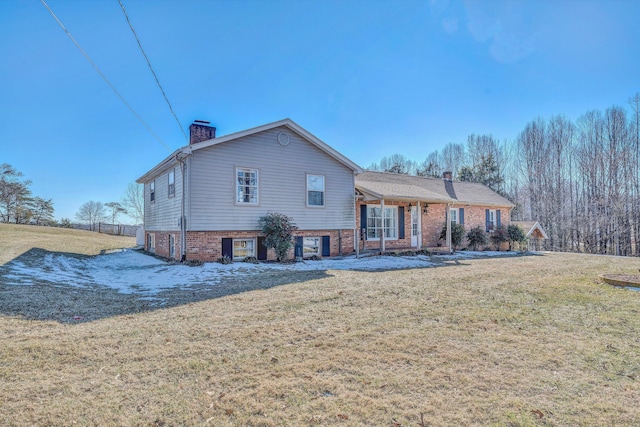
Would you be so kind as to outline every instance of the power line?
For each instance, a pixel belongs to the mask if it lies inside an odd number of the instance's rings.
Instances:
[[[144,57],[153,76],[168,106],[179,127],[188,143],[188,138],[176,114],[173,109],[171,104],[163,89],[155,72],[143,48],[135,30],[130,20],[123,4],[121,0],[118,0],[126,19],[129,26],[136,40],[141,52]]]
[[[72,41],[107,84],[143,125],[167,150],[172,151],[170,147],[153,131],[141,117],[126,100],[117,90],[86,52],[80,45],[44,0],[40,0],[43,4]]]

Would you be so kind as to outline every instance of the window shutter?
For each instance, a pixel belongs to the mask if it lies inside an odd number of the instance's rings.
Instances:
[[[330,236],[322,236],[322,256],[325,257],[329,257],[331,253],[330,240]]]
[[[500,210],[496,210],[496,226],[498,229],[501,225],[501,212]]]
[[[405,237],[405,220],[404,215],[405,211],[403,206],[398,206],[398,234],[399,232],[398,238],[400,239],[404,239]]]
[[[360,217],[361,215],[360,222],[360,228],[365,230],[365,235],[366,237],[367,219],[367,205],[363,203],[360,207]]]
[[[486,228],[486,232],[489,232],[490,230],[489,225],[490,217],[490,213],[489,209],[487,209],[485,210],[486,218],[486,223],[485,221]]]
[[[264,237],[258,237],[257,242],[258,247],[257,250],[257,256],[258,260],[267,260],[267,248],[264,243],[265,239]]]
[[[223,238],[222,241],[222,256],[227,256],[232,259],[233,259],[233,242],[232,238]]]
[[[459,223],[460,225],[464,225],[464,208],[459,208]]]
[[[299,237],[295,237],[296,241],[294,249],[294,255],[296,258],[300,257],[304,258],[304,238],[301,236],[297,236]]]

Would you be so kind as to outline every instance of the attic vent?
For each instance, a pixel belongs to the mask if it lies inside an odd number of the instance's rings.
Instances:
[[[290,138],[288,134],[284,132],[279,132],[277,135],[277,140],[280,145],[285,146],[289,144],[290,140]]]

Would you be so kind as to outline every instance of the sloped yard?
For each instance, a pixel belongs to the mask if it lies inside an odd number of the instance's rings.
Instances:
[[[374,271],[275,269],[248,274],[232,271],[213,286],[207,268],[184,270],[182,287],[137,293],[133,282],[122,281],[123,264],[104,278],[109,287],[93,272],[71,262],[63,270],[52,253],[32,284],[17,284],[28,271],[4,271],[0,288],[2,303],[17,289],[57,288],[69,293],[53,294],[50,307],[79,292],[76,302],[105,291],[133,304],[127,311],[69,321],[61,315],[32,321],[5,311],[0,317],[0,405],[3,425],[126,425],[297,426],[301,425],[388,426],[498,425],[503,426],[572,425],[640,425],[640,293],[613,287],[597,280],[601,273],[633,274],[638,271],[639,259],[563,254],[542,254],[522,257],[443,260],[437,267]],[[138,275],[156,271],[168,281],[175,266],[155,265],[155,260],[139,265]],[[166,291],[186,297],[173,304]],[[205,289],[231,288],[217,294],[207,294]],[[69,300],[62,311],[81,306]],[[149,282],[139,279],[140,291]]]

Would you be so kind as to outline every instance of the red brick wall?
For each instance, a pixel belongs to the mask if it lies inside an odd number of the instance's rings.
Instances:
[[[186,240],[187,244],[186,260],[197,260],[205,262],[213,262],[218,260],[222,255],[222,238],[249,238],[256,239],[260,236],[258,231],[205,231],[195,232],[187,232]],[[353,230],[299,230],[295,232],[295,237],[330,236],[330,256],[346,255],[354,252],[354,235]],[[275,260],[275,253],[270,249],[267,253],[267,260]],[[292,248],[289,252],[288,258],[294,258],[294,249]]]
[[[180,260],[180,231],[162,232],[155,231],[157,232],[148,231],[145,235],[145,250],[150,251],[150,248],[147,247],[148,241],[147,235],[151,234],[154,236],[155,244],[155,249],[154,253],[160,256],[170,259],[169,236],[172,235],[174,236],[174,247],[175,255],[174,259]]]
[[[444,246],[445,242],[439,238],[443,227],[445,224],[445,216],[447,208],[447,204],[428,204],[427,214],[423,213],[424,203],[421,203],[420,212],[421,217],[422,247],[436,247],[439,243]],[[411,217],[407,207],[409,203],[388,201],[385,200],[385,207],[394,206],[403,206],[405,209],[404,219],[405,235],[405,239],[389,240],[385,240],[385,248],[390,250],[397,249],[406,249],[411,247]],[[464,204],[459,204],[451,206],[457,208],[464,208],[464,225],[466,232],[474,227],[479,226],[484,229],[486,220],[485,209],[490,208],[483,206],[468,206]],[[510,222],[509,208],[500,208],[501,212],[501,224],[507,227]],[[365,241],[364,246],[365,249],[379,249],[380,245],[379,239]],[[361,223],[360,212],[360,206],[367,203],[358,201],[356,211],[356,220],[358,232],[360,232]],[[380,205],[378,202],[369,202],[368,204]],[[360,250],[364,244],[360,241]],[[463,243],[463,248],[467,243]]]

